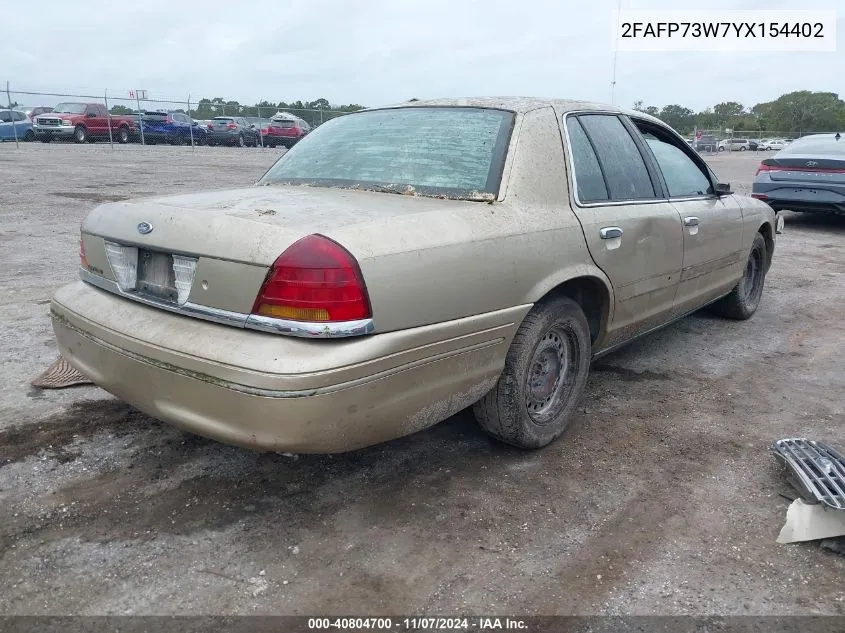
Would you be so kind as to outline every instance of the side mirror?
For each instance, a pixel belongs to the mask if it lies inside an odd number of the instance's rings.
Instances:
[[[256,126],[253,124],[251,124],[250,127],[250,129],[255,129]]]
[[[715,195],[720,196],[728,195],[732,194],[731,188],[729,183],[722,183],[720,182],[715,184]]]

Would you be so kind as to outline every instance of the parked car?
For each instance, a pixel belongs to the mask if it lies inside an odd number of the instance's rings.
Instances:
[[[109,127],[114,139],[120,143],[128,143],[137,133],[139,128],[137,116],[125,115],[109,115],[104,104],[67,102],[58,104],[51,113],[38,115],[35,119],[34,130],[37,138],[43,142],[49,142],[55,138],[71,138],[78,143],[109,139]]]
[[[840,133],[830,134],[815,134],[802,137],[787,145],[773,156],[762,161],[756,173],[752,187],[752,197],[765,201],[776,211],[788,210],[802,212],[845,215],[845,137]]]
[[[736,138],[732,139],[727,139],[718,143],[718,151],[723,151],[727,149],[731,151],[745,151],[749,150],[754,151],[757,147],[757,142],[746,138]]]
[[[205,144],[207,140],[207,127],[203,128],[197,124],[186,114],[178,112],[155,112],[147,111],[142,116],[144,139],[145,143],[165,142],[174,145],[181,145],[193,143],[199,145]]]
[[[713,152],[717,150],[718,144],[714,136],[709,134],[702,134],[700,138],[696,139],[693,143],[693,147],[696,151],[703,152]]]
[[[0,141],[6,141],[18,139],[20,141],[33,141],[35,137],[32,123],[24,112],[13,109],[0,110]]]
[[[773,150],[780,150],[784,148],[786,144],[783,140],[779,139],[768,139],[760,143],[759,149],[768,151]]]
[[[34,119],[37,115],[53,112],[54,109],[52,107],[42,106],[28,107],[24,106],[18,106],[12,109],[18,110],[25,113],[29,120],[34,123]]]
[[[94,209],[82,223],[80,249],[82,280],[59,289],[50,304],[54,329],[63,357],[95,383],[148,414],[205,436],[257,449],[303,452],[342,452],[410,434],[472,406],[480,424],[491,436],[522,448],[539,448],[558,438],[568,426],[587,382],[591,360],[704,306],[732,319],[749,319],[758,308],[775,246],[775,213],[764,202],[733,194],[677,133],[653,116],[612,106],[558,100],[481,98],[423,101],[361,111],[327,121],[276,162],[254,187],[105,204]]]
[[[310,126],[304,121],[300,119],[275,118],[270,121],[264,140],[264,144],[274,149],[278,144],[288,148],[296,144],[310,132]]]
[[[225,145],[250,146],[257,147],[260,143],[260,136],[254,125],[249,124],[243,117],[227,117],[219,116],[213,118],[208,125],[207,132],[207,145]]]

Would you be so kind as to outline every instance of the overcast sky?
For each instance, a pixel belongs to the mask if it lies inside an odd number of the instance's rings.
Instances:
[[[150,98],[221,97],[246,102],[325,98],[334,103],[387,104],[415,97],[506,95],[564,97],[610,102],[613,61],[612,14],[619,0],[290,0],[234,1],[88,0],[79,5],[58,0],[41,0],[16,8],[0,39],[0,78],[20,90],[91,93],[125,97],[130,88],[148,89]],[[792,9],[839,9],[837,53],[619,53],[615,102],[626,107],[641,99],[648,105],[678,103],[698,110],[724,100],[735,100],[749,106],[798,88],[845,93],[845,1],[841,0],[697,0],[693,3],[664,0],[623,0],[623,8]],[[54,104],[55,98],[11,95],[15,101],[29,105]]]

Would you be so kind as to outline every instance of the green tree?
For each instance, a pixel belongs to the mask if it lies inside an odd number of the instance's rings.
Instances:
[[[732,101],[720,103],[713,107],[713,113],[718,116],[727,119],[731,117],[739,116],[743,114],[745,110],[742,104]]]

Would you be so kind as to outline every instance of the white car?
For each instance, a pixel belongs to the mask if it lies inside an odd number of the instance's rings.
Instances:
[[[782,149],[786,146],[786,142],[781,139],[772,139],[761,144],[760,149],[765,150],[773,150],[777,151]]]

